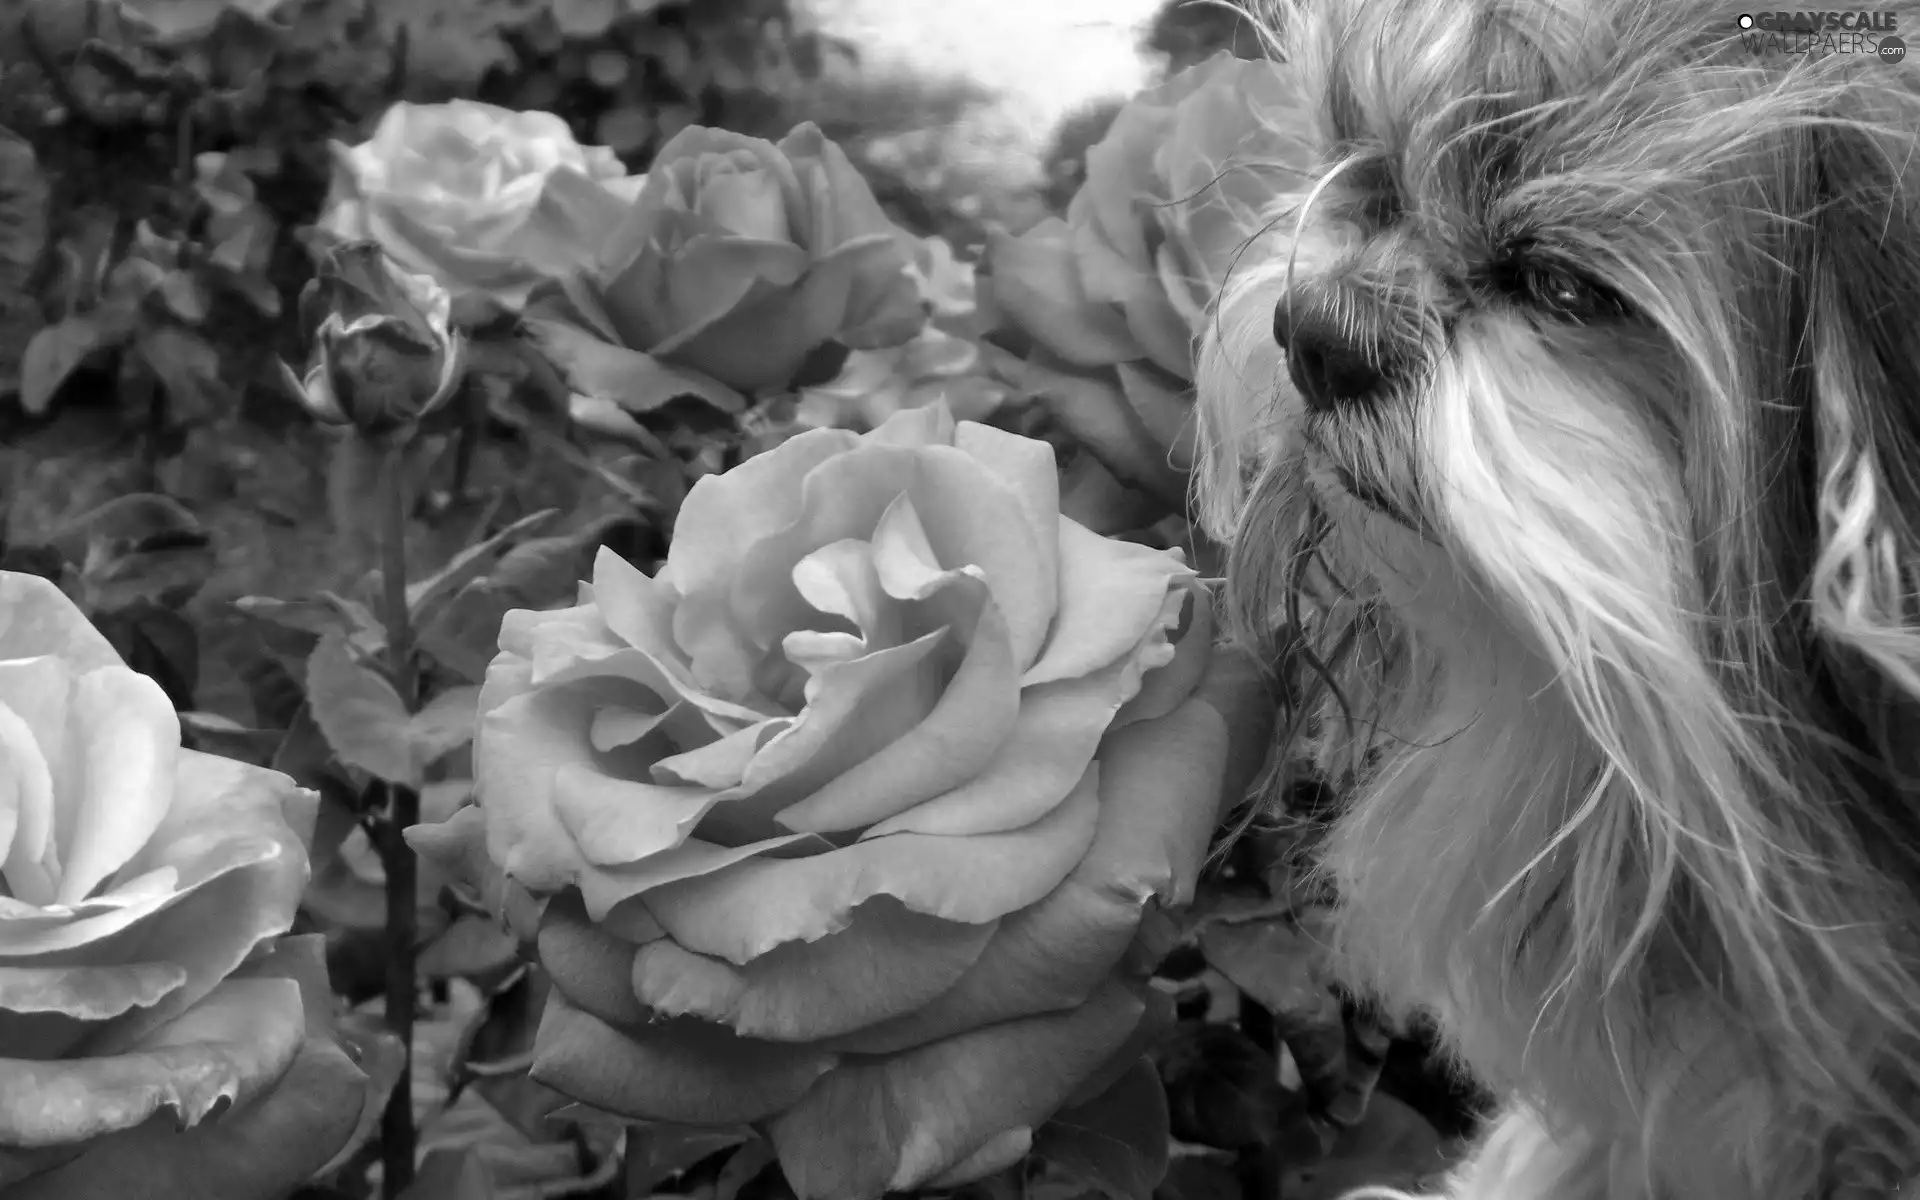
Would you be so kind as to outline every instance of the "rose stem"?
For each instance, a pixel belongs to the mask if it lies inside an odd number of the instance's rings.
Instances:
[[[402,1068],[381,1118],[383,1200],[395,1200],[413,1181],[416,1134],[413,1122],[411,1083],[416,993],[416,859],[402,832],[419,821],[419,794],[410,787],[388,782],[389,803],[381,854],[385,878],[387,964],[384,1015],[387,1028],[398,1038],[404,1054]],[[394,686],[409,712],[416,703],[411,627],[406,594],[405,528],[406,510],[404,437],[386,450],[381,474],[383,531],[381,541],[384,620]]]

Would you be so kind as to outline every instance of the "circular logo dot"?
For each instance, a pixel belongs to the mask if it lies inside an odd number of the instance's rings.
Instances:
[[[1740,29],[1745,30],[1753,28],[1755,21],[1754,17],[1750,14],[1741,14],[1737,20],[1737,24]]]
[[[1904,59],[1906,52],[1905,42],[1899,36],[1890,35],[1880,39],[1877,50],[1877,56],[1882,62],[1891,63],[1898,63]]]

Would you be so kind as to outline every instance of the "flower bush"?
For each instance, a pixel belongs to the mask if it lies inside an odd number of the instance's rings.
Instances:
[[[181,748],[180,723],[160,686],[127,666],[57,587],[38,576],[0,572],[0,914],[0,1185],[8,1197],[253,1197],[288,1193],[331,1158],[359,1123],[365,1081],[325,1032],[331,1004],[314,938],[276,940],[290,928],[308,872],[306,852],[316,797],[281,774]]]
[[[562,119],[547,112],[519,112],[466,99],[437,104],[397,103],[385,113],[370,140],[351,146],[333,142],[334,177],[318,227],[340,240],[376,240],[405,271],[434,277],[470,309],[484,300],[517,311],[538,282],[589,263],[599,245],[594,236],[605,213],[618,212],[637,195],[644,177],[630,176],[611,148],[579,145]]]
[[[484,851],[507,881],[546,901],[536,945],[555,986],[535,1050],[534,1077],[579,1100],[632,1118],[702,1125],[761,1122],[801,1196],[860,1197],[989,1173],[1025,1154],[1034,1126],[1138,1057],[1146,999],[1120,967],[1148,902],[1187,900],[1217,812],[1222,767],[1219,713],[1190,695],[1209,662],[1211,624],[1204,594],[1179,554],[1097,537],[1058,514],[1054,455],[1047,444],[952,418],[941,405],[901,412],[870,434],[811,430],[691,489],[666,564],[651,578],[604,550],[577,607],[509,613],[482,695],[475,757],[479,803],[443,827],[415,830],[416,844],[453,859]]]
[[[1104,138],[1086,155],[1086,181],[1061,217],[1048,218],[1017,236],[1001,231],[991,235],[982,277],[983,303],[994,312],[1001,340],[1019,346],[1021,354],[1000,357],[1000,367],[1012,383],[1041,399],[1058,420],[1123,482],[1150,492],[1174,508],[1185,507],[1185,475],[1193,463],[1192,386],[1194,338],[1241,245],[1259,228],[1263,207],[1277,194],[1292,189],[1306,166],[1304,144],[1287,122],[1291,97],[1284,66],[1268,61],[1246,61],[1221,53],[1138,95],[1121,110]]]

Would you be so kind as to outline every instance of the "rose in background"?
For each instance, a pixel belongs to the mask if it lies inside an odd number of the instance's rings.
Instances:
[[[0,907],[0,1185],[10,1200],[121,1196],[237,1200],[286,1195],[325,1165],[354,1133],[366,1101],[367,1080],[329,1036],[331,1001],[318,937],[286,938],[305,882],[316,797],[277,772],[181,748],[179,719],[158,684],[128,668],[58,587],[38,576],[0,572]]]
[[[535,1048],[534,1077],[577,1100],[636,1120],[761,1127],[802,1199],[859,1197],[979,1177],[1017,1161],[1053,1112],[1099,1095],[1138,1061],[1155,1023],[1128,956],[1147,905],[1188,900],[1223,796],[1237,796],[1248,772],[1230,765],[1226,719],[1258,708],[1197,691],[1213,660],[1206,596],[1179,554],[1101,538],[1061,515],[1051,446],[952,416],[937,405],[900,413],[869,434],[811,429],[690,490],[666,562],[651,579],[605,549],[575,608],[509,613],[480,700],[476,806],[409,835],[424,854],[467,865],[524,930],[538,910],[537,953],[555,985]],[[1165,1145],[1165,1127],[1143,1132],[1140,1145]]]
[[[916,241],[891,222],[843,151],[807,122],[776,144],[720,129],[689,126],[660,149],[637,199],[621,217],[590,234],[601,253],[593,268],[569,275],[559,291],[529,309],[530,329],[578,392],[645,412],[678,395],[695,393],[732,412],[745,407],[745,397],[779,393],[805,381],[808,368],[824,351],[882,349],[903,344],[921,331],[928,317]]]
[[[896,412],[943,402],[958,420],[987,421],[1008,399],[1009,387],[993,374],[981,347],[975,266],[957,258],[944,238],[930,237],[920,241],[915,264],[928,317],[927,326],[911,340],[889,349],[850,351],[838,375],[826,383],[799,389],[794,417],[799,428],[847,428],[861,433],[876,428]]]
[[[1193,340],[1240,247],[1261,228],[1263,210],[1276,195],[1295,189],[1306,164],[1307,146],[1291,132],[1292,100],[1284,65],[1220,54],[1138,95],[1121,110],[1105,137],[1086,154],[1086,182],[1073,197],[1064,218],[1048,218],[1018,236],[1001,231],[991,234],[981,283],[982,301],[997,327],[992,340],[1013,352],[995,355],[998,368],[1017,389],[1037,400],[1123,484],[1145,491],[1170,508],[1182,511],[1193,454],[1192,390]]]
[[[376,240],[405,271],[432,276],[452,292],[465,313],[477,315],[492,305],[518,311],[537,282],[590,263],[599,246],[596,235],[635,198],[645,177],[630,176],[611,148],[579,145],[564,120],[547,112],[519,112],[466,99],[437,104],[398,103],[387,111],[369,140],[353,147],[333,142],[334,176],[318,227],[339,240]]]

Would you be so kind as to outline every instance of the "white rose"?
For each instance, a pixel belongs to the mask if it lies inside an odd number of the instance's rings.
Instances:
[[[520,112],[472,101],[458,100],[442,104],[396,104],[385,114],[371,139],[353,147],[333,142],[335,172],[319,227],[338,238],[377,241],[403,268],[435,277],[462,301],[478,294],[517,311],[537,281],[591,264],[600,240],[584,233],[618,222],[645,179],[630,175],[609,147],[579,145],[563,119],[546,112]]]

